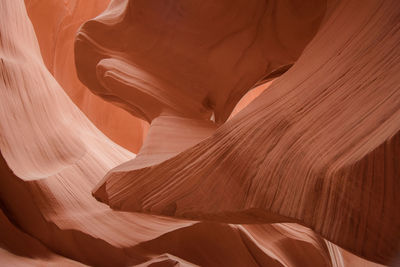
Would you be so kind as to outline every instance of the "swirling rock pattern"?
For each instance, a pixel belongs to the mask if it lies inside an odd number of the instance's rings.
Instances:
[[[138,151],[142,144],[143,138],[148,127],[147,123],[137,118],[130,116],[129,113],[111,104],[92,94],[79,80],[76,73],[73,50],[76,32],[83,22],[97,15],[107,7],[109,0],[70,0],[66,1],[52,0],[25,0],[27,12],[33,24],[40,47],[41,53],[46,66],[64,90],[73,101],[96,126],[107,136],[115,142],[135,153]]]
[[[166,161],[141,168],[126,163],[108,173],[103,182],[94,192],[95,196],[116,209],[148,212],[187,218],[229,222],[257,223],[275,218],[281,221],[295,221],[312,228],[326,238],[366,258],[388,264],[398,253],[400,237],[400,215],[398,211],[400,200],[396,193],[399,188],[399,141],[398,132],[400,128],[399,77],[398,72],[400,51],[398,47],[400,36],[398,29],[400,9],[397,1],[378,1],[370,0],[360,7],[358,1],[340,1],[323,6],[326,15],[320,28],[292,68],[275,82],[253,103],[200,144]],[[85,37],[98,26],[97,35],[106,24],[110,29],[126,22],[115,6],[104,14],[108,22],[101,23],[103,17],[87,23],[81,30]],[[129,18],[134,19],[141,8],[141,2],[135,5],[125,0],[126,5],[118,9],[130,14]],[[250,79],[264,70],[261,65],[253,64],[251,69],[242,68],[244,75]],[[263,29],[280,23],[270,23],[261,19],[256,24]],[[142,49],[133,49],[131,57],[136,61]],[[262,48],[281,59],[285,56],[270,51],[265,43]],[[160,36],[151,47],[155,50],[164,39]],[[274,64],[259,54],[265,65]],[[305,16],[321,18],[321,14],[317,12]],[[266,43],[276,41],[273,37],[265,36]],[[135,30],[135,22],[148,21],[144,18],[130,23]],[[94,84],[88,86],[93,90],[103,90]],[[83,42],[78,35],[77,52]],[[163,65],[152,59],[149,64]],[[136,30],[130,36],[142,36]],[[274,9],[278,22],[281,14]],[[271,6],[264,5],[266,15]],[[146,50],[146,55],[151,55],[153,50]],[[229,61],[223,66],[230,70]],[[300,44],[289,42],[299,49]],[[217,104],[215,110],[218,118],[219,109]],[[229,58],[234,58],[238,53],[232,53]],[[295,17],[286,20],[296,22]],[[102,68],[100,60],[96,68]],[[132,82],[131,91],[136,90]],[[116,94],[125,95],[115,90]]]
[[[255,0],[245,3],[241,1],[164,1],[140,1],[112,1],[108,9],[96,18],[85,23],[78,32],[75,44],[76,65],[79,78],[92,91],[107,100],[116,102],[135,115],[150,122],[159,115],[174,115],[208,120],[213,113],[217,123],[224,122],[242,96],[260,80],[267,80],[284,70],[295,61],[318,28],[326,6],[325,2],[317,0],[302,5],[297,1],[263,1]]]
[[[251,1],[245,4],[241,1],[138,1],[114,0],[102,15],[85,23],[77,34],[75,53],[78,74],[83,83],[100,96],[123,107],[130,113],[151,123],[147,138],[137,156],[112,142],[76,107],[58,83],[66,87],[79,84],[69,68],[72,63],[65,64],[66,76],[58,75],[63,69],[52,57],[71,59],[72,52],[57,45],[52,53],[46,47],[51,41],[38,41],[22,0],[2,0],[0,7],[0,266],[82,266],[366,266],[378,266],[337,247],[339,245],[367,259],[386,264],[395,264],[399,229],[398,199],[395,193],[398,188],[398,96],[398,4],[395,0],[383,2],[367,0],[362,7],[356,0],[341,3],[318,1],[306,3],[302,1]],[[96,8],[93,1],[63,1],[69,6],[76,6],[72,27]],[[45,21],[34,17],[33,7],[49,5],[44,11],[54,10],[57,22],[60,3],[51,1],[27,1],[26,5],[34,24]],[[258,85],[262,85],[245,96],[232,114],[232,110],[246,92]],[[292,69],[271,84],[264,83],[287,71],[292,64]],[[78,11],[88,8],[87,14],[80,16]],[[113,209],[92,197],[92,191],[98,199],[110,205]],[[342,38],[331,39],[339,30]],[[45,26],[36,25],[37,34]],[[65,33],[68,47],[71,38]],[[152,215],[148,212],[173,216]],[[225,223],[250,223],[244,225]]]

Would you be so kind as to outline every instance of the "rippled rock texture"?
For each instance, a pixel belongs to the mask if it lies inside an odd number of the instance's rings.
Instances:
[[[106,266],[372,266],[400,264],[400,135],[400,3],[396,0],[320,0],[222,1],[178,0],[174,1],[130,0],[0,0],[0,266],[74,266],[79,265]]]

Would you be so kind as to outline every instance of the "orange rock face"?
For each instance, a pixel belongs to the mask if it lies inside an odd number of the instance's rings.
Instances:
[[[74,59],[74,41],[76,33],[83,22],[97,15],[107,7],[109,0],[70,0],[66,1],[52,0],[25,0],[26,8],[29,16],[33,24],[40,47],[41,53],[46,66],[72,100],[99,129],[115,142],[136,153],[141,146],[148,127],[147,123],[130,115],[125,111],[93,95],[79,80],[76,73]]]
[[[0,8],[0,266],[81,266],[374,266],[399,264],[400,221],[398,192],[400,188],[400,75],[400,3],[396,0],[302,1],[172,1],[116,0],[79,0],[63,1],[1,0]]]

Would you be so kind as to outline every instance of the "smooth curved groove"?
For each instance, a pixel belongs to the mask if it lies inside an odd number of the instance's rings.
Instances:
[[[147,169],[108,173],[106,191],[109,205],[117,209],[173,215],[179,217],[204,218],[236,222],[243,212],[252,209],[271,214],[278,214],[301,222],[334,243],[370,260],[385,264],[393,264],[399,252],[400,231],[399,192],[400,104],[399,72],[400,68],[400,24],[399,17],[400,7],[398,1],[365,1],[361,7],[358,1],[340,1],[329,14],[323,25],[294,66],[276,81],[244,110],[219,128],[212,136],[195,146],[164,162]],[[259,223],[260,217],[254,222]]]

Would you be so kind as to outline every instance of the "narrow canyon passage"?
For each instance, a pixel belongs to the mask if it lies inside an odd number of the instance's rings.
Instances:
[[[374,266],[399,264],[400,217],[399,208],[400,166],[400,4],[397,0],[337,1],[237,1],[51,0],[0,0],[0,266]]]

